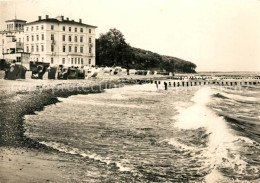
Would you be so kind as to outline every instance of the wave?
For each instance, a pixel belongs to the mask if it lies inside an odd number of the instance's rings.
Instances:
[[[101,157],[101,156],[90,152],[86,152],[81,150],[77,148],[70,147],[63,144],[58,143],[54,142],[40,142],[40,144],[42,144],[57,150],[64,153],[73,155],[77,155],[81,156],[85,158],[93,159],[93,160],[102,162],[107,164],[108,165],[116,166],[119,170],[119,171],[126,172],[124,171],[131,172],[133,171],[132,168],[131,168],[124,166],[119,162],[114,162],[110,160],[107,158]]]
[[[256,97],[253,97],[242,95],[242,93],[235,94],[224,92],[219,92],[215,94],[213,94],[214,97],[224,99],[228,99],[236,101],[241,103],[254,104],[258,104],[260,101],[260,99]]]
[[[233,143],[238,141],[241,137],[236,135],[232,129],[227,125],[227,122],[224,117],[217,114],[209,108],[208,109],[208,104],[212,102],[212,96],[216,96],[216,92],[210,88],[206,87],[208,88],[203,88],[197,91],[192,99],[193,103],[192,105],[186,108],[180,109],[179,114],[175,117],[175,121],[174,126],[181,130],[195,130],[199,133],[201,128],[205,129],[208,135],[208,139],[207,146],[202,148],[203,152],[203,156],[207,157],[207,160],[204,162],[206,167],[211,167],[211,172],[205,177],[205,181],[212,182],[216,175],[218,181],[225,180],[221,170],[231,169],[237,172],[237,174],[241,174],[246,169],[247,163],[244,159],[242,159],[239,153],[240,146],[239,143]],[[173,141],[175,144],[177,143]]]
[[[218,94],[214,94],[213,96],[218,98],[225,99],[229,99],[229,98],[225,96],[220,94],[221,93],[216,93]]]
[[[101,106],[112,107],[129,108],[133,108],[148,109],[148,106],[143,105],[127,104],[119,103],[103,102],[90,99],[82,100],[77,99],[77,98],[70,97],[68,98],[57,98],[61,101],[68,104],[86,105]]]
[[[186,144],[181,143],[174,138],[170,138],[172,139],[167,139],[160,142],[166,142],[171,145],[175,147],[177,147],[184,150],[194,150],[195,148],[196,147],[186,145]]]

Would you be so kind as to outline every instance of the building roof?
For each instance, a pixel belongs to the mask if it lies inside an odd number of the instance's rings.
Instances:
[[[4,22],[27,22],[24,20],[17,19],[13,19],[11,20],[7,20]]]
[[[46,18],[48,19],[43,19],[27,23],[26,25],[31,25],[43,22],[44,23],[50,22],[51,23],[58,23],[71,24],[80,25],[90,27],[97,28],[97,26],[95,26],[91,25],[78,22],[77,22],[73,20],[65,20],[67,19],[61,20],[61,21],[55,18]]]

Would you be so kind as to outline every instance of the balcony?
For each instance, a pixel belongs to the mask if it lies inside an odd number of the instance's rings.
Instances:
[[[6,49],[11,49],[14,48],[12,49],[23,50],[24,48],[24,43],[20,42],[8,42],[6,45]]]

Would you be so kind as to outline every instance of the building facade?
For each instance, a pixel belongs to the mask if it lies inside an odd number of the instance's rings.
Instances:
[[[6,30],[0,32],[1,43],[0,46],[2,53],[1,58],[7,59],[7,54],[9,58],[11,53],[20,53],[27,56],[30,61],[50,63],[52,65],[77,66],[79,67],[84,66],[95,66],[95,29],[98,27],[82,23],[80,18],[78,22],[61,16],[54,18],[50,18],[47,14],[43,20],[41,16],[39,16],[37,21],[26,23],[26,21],[17,19],[6,21]],[[18,61],[25,57],[18,58],[14,56],[14,58]]]
[[[0,59],[4,59],[10,62],[22,63],[28,66],[29,64],[29,53],[24,52],[24,26],[27,22],[25,20],[13,19],[14,20],[9,20],[5,21],[6,26],[5,30],[0,31],[0,51],[1,49]]]

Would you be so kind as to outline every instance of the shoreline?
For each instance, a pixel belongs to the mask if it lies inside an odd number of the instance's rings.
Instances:
[[[5,80],[7,84],[14,84],[11,86],[7,86],[7,91],[1,92],[5,94],[0,95],[1,102],[0,103],[0,108],[3,108],[0,111],[0,128],[0,146],[25,147],[34,147],[38,148],[43,146],[38,144],[30,139],[24,136],[25,129],[23,127],[23,115],[34,114],[35,111],[39,111],[43,110],[45,106],[51,105],[59,102],[58,97],[63,97],[65,98],[74,95],[83,94],[100,93],[104,91],[104,89],[109,89],[119,87],[126,85],[136,84],[140,84],[144,82],[155,78],[158,79],[165,79],[169,78],[164,76],[150,77],[145,77],[141,76],[141,77],[130,78],[123,77],[119,78],[115,78],[80,80],[53,80],[53,82],[44,82],[44,80],[31,80],[13,81]]]

